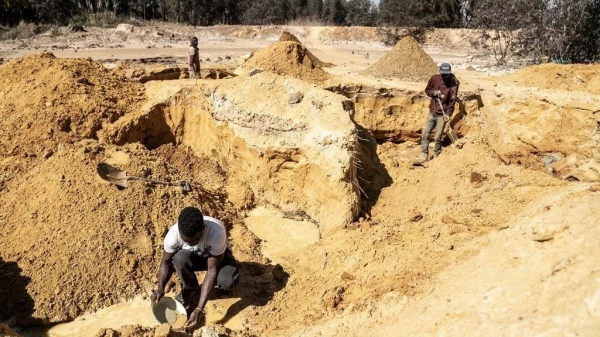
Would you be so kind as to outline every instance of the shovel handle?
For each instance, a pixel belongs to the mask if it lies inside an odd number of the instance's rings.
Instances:
[[[175,183],[163,181],[155,180],[141,177],[133,176],[127,176],[127,179],[130,180],[138,180],[147,182],[151,184],[156,184],[172,186],[179,186],[182,184],[180,183]]]

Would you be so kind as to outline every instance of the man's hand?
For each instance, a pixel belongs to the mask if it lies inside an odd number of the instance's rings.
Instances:
[[[193,329],[204,325],[206,320],[204,311],[200,308],[196,308],[190,315],[189,319],[187,321],[184,326],[185,329]]]
[[[436,90],[434,91],[433,92],[433,96],[438,98],[442,98],[442,94],[440,90]]]
[[[158,289],[154,291],[151,296],[151,304],[154,305],[159,302],[162,297],[164,297],[164,293],[165,294],[163,290]]]

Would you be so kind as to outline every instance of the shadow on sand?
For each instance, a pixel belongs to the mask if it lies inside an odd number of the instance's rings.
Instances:
[[[273,299],[274,294],[282,289],[286,286],[289,276],[280,265],[268,265],[252,262],[238,262],[240,269],[240,282],[235,289],[230,293],[226,297],[239,297],[240,299],[229,307],[223,318],[215,322],[217,324],[225,324],[233,317],[249,306],[263,306]]]

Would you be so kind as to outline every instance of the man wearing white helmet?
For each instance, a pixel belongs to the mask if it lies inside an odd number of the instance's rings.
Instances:
[[[429,112],[423,130],[421,144],[421,159],[425,161],[429,160],[429,137],[431,132],[435,127],[435,134],[434,139],[435,143],[434,152],[434,158],[440,154],[442,149],[442,135],[445,125],[453,114],[459,87],[459,82],[453,74],[449,63],[442,63],[439,68],[441,73],[433,75],[429,80],[425,92],[427,96],[431,98],[429,106]],[[442,107],[438,103],[438,98],[442,102]]]

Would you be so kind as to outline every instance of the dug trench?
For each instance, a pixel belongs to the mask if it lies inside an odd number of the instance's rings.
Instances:
[[[421,93],[350,87],[324,90],[294,79],[263,73],[254,76],[208,81],[182,80],[147,82],[142,89],[128,86],[128,94],[143,91],[143,99],[132,103],[116,93],[111,97],[128,110],[113,111],[105,121],[83,120],[76,110],[85,101],[52,99],[52,93],[43,92],[39,101],[10,100],[3,126],[12,130],[10,139],[1,144],[6,151],[2,165],[1,258],[13,292],[6,292],[6,306],[2,308],[1,319],[15,325],[60,323],[146,293],[154,287],[162,238],[182,207],[191,204],[226,222],[236,256],[242,263],[242,282],[229,302],[208,308],[221,316],[209,324],[226,325],[236,322],[224,331],[231,335],[263,335],[271,331],[285,336],[333,318],[369,312],[382,300],[405,301],[433,289],[432,279],[443,270],[474,255],[480,247],[471,243],[484,234],[508,226],[513,215],[548,193],[568,188],[569,184],[542,172],[502,163],[489,139],[485,108],[476,94],[461,95],[461,121],[455,124],[465,142],[462,149],[446,146],[441,161],[433,161],[426,170],[412,168],[410,160],[418,150],[416,144],[426,100]],[[100,180],[95,171],[97,162],[107,162],[130,172],[151,178],[191,181],[195,190],[185,195],[178,189],[133,184],[123,191]],[[39,118],[21,133],[35,109],[49,101],[60,101],[58,113],[71,113],[72,128],[61,128],[57,119]],[[74,85],[73,99],[83,95],[101,100],[108,89],[96,93],[76,76],[66,75],[63,86]],[[100,83],[113,75],[103,71],[88,76],[88,83]],[[70,61],[46,60],[50,69],[71,69]],[[114,82],[115,91],[132,84],[122,79]],[[289,97],[302,92],[301,102],[290,103]],[[142,336],[141,328],[128,328],[132,336]],[[99,335],[111,335],[104,329]]]

